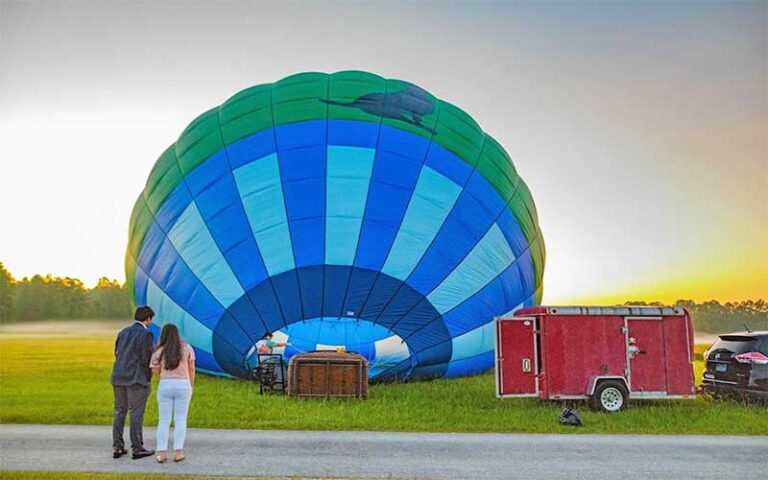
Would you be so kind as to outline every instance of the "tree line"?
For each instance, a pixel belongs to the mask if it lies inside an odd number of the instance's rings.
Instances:
[[[75,278],[34,275],[30,278],[26,277],[16,280],[0,261],[0,323],[34,320],[69,319],[126,319],[132,316],[130,301],[125,286],[116,281],[104,277],[99,280],[94,288],[86,288],[82,281]]]
[[[721,303],[715,300],[698,303],[691,300],[682,299],[675,302],[672,306],[683,307],[689,311],[694,326],[694,330],[698,332],[719,333],[742,331],[748,328],[752,330],[768,330],[768,302],[763,299]],[[660,306],[665,305],[659,302],[629,301],[624,305],[653,306]]]
[[[0,261],[0,323],[31,320],[104,318],[109,319],[126,319],[132,316],[131,308],[125,285],[107,278],[101,278],[94,288],[86,288],[81,280],[73,278],[36,275],[30,278],[15,279]],[[714,333],[743,330],[746,326],[753,330],[768,330],[768,302],[761,299],[721,303],[715,300],[699,303],[689,300],[678,300],[672,305],[686,308],[690,312],[696,331]],[[660,306],[660,302],[632,301],[624,305],[637,305]]]

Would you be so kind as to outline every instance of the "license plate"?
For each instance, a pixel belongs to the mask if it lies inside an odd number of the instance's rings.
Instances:
[[[716,372],[726,372],[727,370],[727,364],[716,364]]]

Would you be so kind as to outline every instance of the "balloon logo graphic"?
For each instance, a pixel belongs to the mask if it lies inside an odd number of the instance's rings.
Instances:
[[[463,111],[410,83],[352,70],[333,74],[303,73],[245,90],[194,120],[156,162],[131,215],[125,270],[134,304],[149,304],[158,314],[151,328],[156,336],[164,323],[174,323],[196,352],[199,370],[216,375],[246,377],[255,363],[255,345],[266,332],[274,332],[274,340],[289,343],[283,354],[286,358],[303,351],[344,348],[368,357],[371,380],[453,377],[478,373],[493,367],[494,317],[540,301],[545,258],[544,245],[531,193],[516,171],[506,152]]]

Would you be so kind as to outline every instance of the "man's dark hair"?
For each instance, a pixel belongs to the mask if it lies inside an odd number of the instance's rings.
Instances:
[[[270,332],[267,332],[263,335],[262,339],[266,339],[274,337],[272,336],[274,335]]]
[[[134,317],[136,321],[144,322],[147,318],[151,318],[155,316],[155,312],[148,306],[141,306],[136,309]]]

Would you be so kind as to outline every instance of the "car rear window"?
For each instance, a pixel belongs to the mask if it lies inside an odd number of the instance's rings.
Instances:
[[[768,356],[768,336],[766,336],[757,341],[757,351],[767,356]]]
[[[712,347],[711,351],[722,350],[728,351],[735,355],[748,352],[755,351],[757,346],[758,341],[754,338],[750,337],[736,336],[723,336]]]

